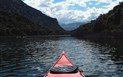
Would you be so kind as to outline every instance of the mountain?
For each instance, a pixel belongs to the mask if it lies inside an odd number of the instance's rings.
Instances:
[[[18,14],[5,12],[4,11],[0,11],[0,36],[11,36],[20,35],[18,36],[23,35],[43,35],[50,34],[47,32],[51,32],[52,31],[47,28],[36,24],[32,22],[28,19],[25,17]]]
[[[69,31],[71,31],[78,28],[82,23],[78,22],[74,22],[76,23],[63,24],[61,24],[61,27],[66,30]],[[84,24],[84,23],[83,22],[83,24]]]
[[[111,38],[109,37],[114,38],[123,38],[123,2],[120,2],[119,5],[116,6],[106,14],[101,14],[96,20],[92,20],[92,21],[86,24],[82,25],[77,29],[73,31],[73,35],[75,36],[86,37],[96,37],[94,38],[100,37],[104,37],[104,38],[108,37]]]
[[[1,19],[0,23],[1,21],[0,25],[0,29],[1,35],[3,31],[5,34],[4,29],[4,28],[13,30],[14,29],[10,29],[14,27],[16,29],[20,29],[17,27],[21,27],[19,26],[20,24],[23,29],[23,27],[27,28],[27,26],[31,28],[32,28],[32,34],[33,32],[33,28],[39,29],[37,30],[40,31],[38,34],[63,34],[61,33],[65,31],[59,26],[59,25],[56,19],[54,18],[52,18],[35,9],[25,4],[23,1],[19,0],[0,0],[0,21]],[[28,31],[27,33],[23,33],[26,35],[28,35]],[[10,22],[12,24],[9,24]],[[43,33],[44,31],[46,33]],[[10,33],[11,35],[11,30]],[[19,34],[14,34],[17,35]],[[30,25],[31,23],[31,27]],[[41,32],[42,30],[43,32]],[[7,35],[9,35],[8,33]],[[9,28],[8,26],[9,25]]]

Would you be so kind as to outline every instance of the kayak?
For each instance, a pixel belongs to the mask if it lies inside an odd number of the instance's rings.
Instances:
[[[44,77],[85,77],[83,73],[78,69],[78,67],[71,62],[66,55],[64,51],[62,53],[56,62],[49,70],[45,75]]]

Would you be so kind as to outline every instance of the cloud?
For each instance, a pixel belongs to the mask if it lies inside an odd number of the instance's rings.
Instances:
[[[81,22],[86,22],[97,18],[100,14],[105,13],[106,13],[110,10],[120,2],[123,0],[24,0],[25,3],[39,10],[45,14],[54,18],[57,18],[60,24],[66,23]]]

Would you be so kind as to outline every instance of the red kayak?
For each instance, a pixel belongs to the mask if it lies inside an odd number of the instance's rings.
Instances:
[[[61,55],[57,61],[56,62],[47,73],[44,77],[86,77],[82,74],[84,73],[81,73],[77,66],[76,66],[73,64],[71,62],[67,57],[64,52],[64,50]]]

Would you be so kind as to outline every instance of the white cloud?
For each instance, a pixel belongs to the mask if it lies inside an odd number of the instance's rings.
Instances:
[[[82,7],[86,7],[86,2],[85,4],[86,0],[66,0],[66,4],[67,3],[77,4]]]
[[[106,13],[119,3],[119,2],[123,0],[67,0],[59,2],[58,3],[54,0],[24,0],[25,3],[41,11],[45,14],[47,15],[58,19],[59,23],[65,23],[80,22],[90,21],[90,20],[94,19],[100,15],[100,14],[105,13]],[[96,4],[98,4],[101,3],[106,3],[109,5],[105,5],[99,8],[95,7],[97,6]],[[90,7],[91,6],[87,5],[87,2],[91,2],[89,1],[93,1],[96,3],[94,4],[96,5],[94,5]],[[70,9],[70,7],[71,7],[75,6],[77,8],[73,10],[74,9]],[[88,10],[80,10],[80,8],[85,8]],[[92,3],[88,3],[90,4],[92,5]],[[77,7],[78,5],[79,7],[79,8]]]

